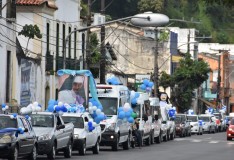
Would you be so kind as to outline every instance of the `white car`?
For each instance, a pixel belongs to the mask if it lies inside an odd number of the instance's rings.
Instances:
[[[72,122],[74,125],[74,137],[73,148],[74,150],[78,150],[80,155],[85,155],[86,153],[86,149],[90,149],[92,150],[94,154],[99,154],[99,146],[101,139],[101,130],[100,125],[99,125],[94,122],[93,124],[97,124],[93,127],[95,128],[91,131],[89,131],[88,124],[88,122],[93,122],[93,117],[92,119],[91,115],[87,112],[83,113],[64,113],[62,116],[63,119],[65,123],[67,123]]]
[[[206,132],[211,133],[215,133],[216,129],[216,125],[215,120],[214,118],[216,118],[212,115],[207,114],[203,114],[199,116],[199,120],[202,120],[203,122],[203,131]]]
[[[203,128],[201,124],[200,126],[198,115],[187,115],[187,119],[190,123],[191,127],[191,133],[199,135],[202,135],[203,133]]]

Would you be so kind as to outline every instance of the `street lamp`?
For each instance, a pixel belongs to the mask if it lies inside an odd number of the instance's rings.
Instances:
[[[131,21],[132,24],[137,26],[144,27],[155,27],[155,32],[156,44],[154,58],[154,96],[157,97],[158,97],[158,92],[159,88],[158,81],[158,69],[159,71],[158,64],[158,31],[157,27],[165,24],[169,23],[169,17],[163,14],[148,12],[146,12],[142,14],[137,14],[136,17],[142,17],[146,16],[150,17],[150,20],[146,21],[148,20],[137,18],[132,18]]]

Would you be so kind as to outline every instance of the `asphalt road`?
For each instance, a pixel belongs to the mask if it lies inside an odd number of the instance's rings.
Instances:
[[[117,152],[113,152],[110,148],[106,147],[101,147],[100,155],[93,155],[91,151],[87,151],[87,155],[83,156],[79,156],[77,152],[73,152],[73,157],[70,159],[85,160],[234,160],[234,141],[226,141],[226,132],[221,133],[211,134],[203,134],[202,136],[192,135],[191,137],[181,138],[177,138],[173,141],[164,142],[160,144],[154,144],[150,146],[143,146],[140,150],[139,148],[131,149],[127,151],[121,149]],[[56,159],[64,159],[62,155],[58,155]],[[43,160],[41,159],[46,159],[46,157],[41,156],[37,159]]]

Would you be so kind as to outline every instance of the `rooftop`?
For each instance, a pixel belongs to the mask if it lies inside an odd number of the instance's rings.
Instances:
[[[44,4],[48,5],[46,6],[53,9],[58,9],[58,7],[56,5],[54,0],[16,0],[16,4],[20,6],[39,6]]]

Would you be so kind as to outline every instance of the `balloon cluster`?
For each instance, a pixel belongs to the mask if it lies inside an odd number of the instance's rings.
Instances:
[[[207,114],[213,114],[214,113],[214,109],[210,107],[208,107],[208,109],[204,112]]]
[[[90,133],[92,131],[96,128],[93,126],[93,122],[89,121],[88,124],[88,129]]]
[[[8,109],[10,109],[8,108],[10,107],[5,104],[0,105],[2,106],[2,111],[6,111]]]
[[[133,111],[133,110],[130,105],[129,103],[125,103],[124,106],[125,107],[119,107],[118,110],[118,119],[125,120],[126,120],[130,123],[133,123],[134,122],[134,118],[138,117],[137,116]]]
[[[102,106],[102,105],[98,103],[95,99],[91,98],[89,101],[89,112],[96,123],[99,124],[102,120],[106,119],[106,117],[104,113],[105,112],[102,112],[103,107]]]
[[[77,113],[81,113],[85,112],[85,109],[83,105],[69,104],[61,102],[58,102],[54,100],[50,100],[48,104],[48,108],[47,111],[52,112],[62,113],[66,112]]]
[[[137,92],[133,91],[132,90],[130,95],[131,103],[132,105],[136,105],[137,104],[137,100],[140,96],[141,95]]]
[[[26,115],[25,118],[30,121],[31,119],[32,118],[28,115]]]
[[[188,115],[194,115],[194,111],[191,109],[188,110]]]
[[[30,104],[26,107],[22,107],[20,110],[20,113],[24,115],[27,114],[29,114],[33,112],[38,112],[42,110],[41,105],[37,102],[33,102],[35,103]]]
[[[198,122],[199,126],[203,126],[203,120],[199,120]]]
[[[171,118],[175,118],[176,113],[176,109],[174,107],[168,110],[168,116]]]
[[[11,115],[10,116],[11,119],[16,119],[17,118],[17,114],[15,113]]]
[[[150,92],[151,91],[153,86],[154,86],[154,83],[148,80],[149,79],[144,79],[143,82],[144,83],[140,85],[140,89],[145,90],[143,91]]]
[[[108,84],[113,85],[119,85],[121,83],[117,80],[119,79],[117,78],[113,76],[113,77],[108,78],[107,80]]]
[[[226,112],[227,108],[227,107],[223,105],[221,109],[220,108],[219,112],[224,113]]]

